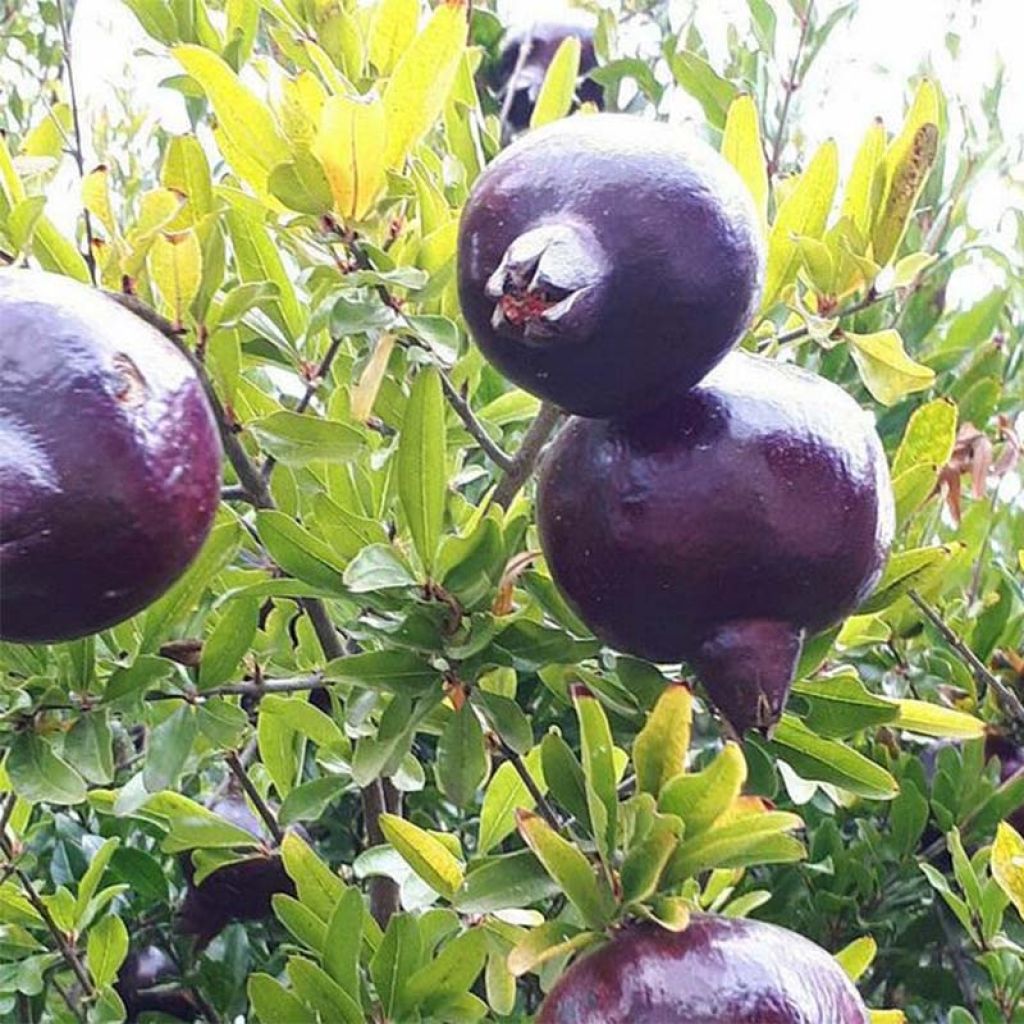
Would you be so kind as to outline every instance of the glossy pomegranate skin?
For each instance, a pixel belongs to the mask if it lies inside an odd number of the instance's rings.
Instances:
[[[576,91],[580,101],[593,103],[600,109],[603,105],[603,91],[597,83],[585,77],[597,64],[592,26],[582,21],[563,20],[543,21],[511,28],[506,37],[494,83],[495,90],[503,94],[505,89],[512,88],[514,95],[508,110],[508,126],[517,131],[525,130],[528,126],[547,71],[561,43],[568,38],[577,37],[581,44],[579,72],[581,80]],[[523,45],[528,42],[529,51],[513,80]]]
[[[695,389],[679,392],[650,412],[614,422],[573,418],[550,448],[542,468],[538,494],[538,523],[542,547],[556,584],[585,623],[609,646],[657,662],[691,661],[716,704],[737,731],[771,728],[781,711],[803,637],[841,620],[871,591],[882,570],[893,532],[894,510],[886,459],[869,415],[837,386],[801,369],[738,353],[731,355]]]
[[[219,499],[221,446],[214,418],[200,383],[186,358],[158,331],[98,291],[61,276],[36,271],[0,269],[0,533],[0,638],[25,643],[56,642],[99,631],[132,616],[160,596],[191,563],[209,532]]]
[[[572,413],[608,417],[650,406],[671,389],[694,385],[724,356],[747,327],[760,295],[763,273],[763,247],[751,199],[737,174],[715,151],[683,129],[620,113],[573,117],[528,133],[503,152],[478,178],[461,217],[458,251],[458,295],[470,332],[485,355],[510,381]]]
[[[199,1014],[199,1009],[191,993],[180,987],[180,971],[166,950],[151,944],[140,951],[131,951],[118,972],[115,988],[124,1004],[128,1022],[136,1020],[140,1014],[157,1012],[185,1021],[194,1021]]]
[[[802,936],[776,926],[742,919],[697,915],[682,933],[672,933],[652,923],[629,925],[610,942],[576,962],[557,982],[536,1016],[537,1024],[789,1024],[868,1024],[869,1014],[855,988],[829,954]]]

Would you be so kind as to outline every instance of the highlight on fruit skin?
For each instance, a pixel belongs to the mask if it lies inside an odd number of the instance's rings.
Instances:
[[[737,173],[717,152],[681,128],[624,114],[594,114],[555,122],[523,136],[495,159],[478,178],[461,216],[458,246],[458,284],[461,307],[472,336],[490,362],[516,385],[570,412],[588,416],[611,416],[651,406],[669,391],[694,385],[728,352],[748,326],[761,294],[764,264],[763,244],[752,200]]]
[[[187,358],[160,332],[99,291],[59,275],[20,269],[0,269],[0,528],[0,639],[26,643],[50,643],[97,632],[132,616],[162,595],[193,561],[209,531],[219,502],[221,447],[217,427],[203,388]]]
[[[492,79],[492,88],[508,103],[506,123],[513,131],[524,131],[528,126],[548,69],[564,39],[575,37],[580,40],[580,79],[576,93],[581,101],[603,108],[603,90],[599,84],[586,76],[597,64],[594,42],[594,24],[592,18],[574,17],[573,11],[565,11],[555,18],[515,25],[505,35],[498,65]],[[525,57],[521,54],[524,45],[529,47]],[[512,92],[511,100],[505,97],[508,90]]]
[[[804,637],[842,620],[871,592],[884,567],[894,528],[894,502],[885,455],[871,419],[840,387],[804,370],[736,352],[691,391],[680,390],[653,410],[614,422],[575,418],[563,429],[543,461],[538,492],[538,523],[541,545],[556,584],[583,621],[609,646],[659,663],[689,661],[719,711],[739,735],[750,729],[770,733],[785,704]]]
[[[648,922],[627,925],[609,942],[575,962],[552,987],[536,1018],[537,1024],[786,1024],[868,1024],[869,1014],[859,994],[835,960],[826,951],[800,935],[777,926],[739,918],[698,915],[679,933]]]
[[[200,1014],[200,1009],[192,993],[182,987],[180,971],[170,954],[162,947],[150,945],[139,950],[135,949],[130,951],[120,969],[114,986],[125,1007],[127,1022],[134,1022],[142,1013],[157,1013],[184,1021],[194,1021]]]

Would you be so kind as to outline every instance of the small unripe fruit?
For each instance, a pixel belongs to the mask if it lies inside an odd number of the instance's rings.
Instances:
[[[651,411],[616,422],[573,418],[555,441],[544,462],[538,491],[538,522],[542,547],[555,582],[584,622],[609,646],[657,662],[690,661],[717,707],[737,732],[771,729],[781,715],[804,637],[840,621],[868,595],[880,576],[894,530],[894,504],[885,456],[871,419],[841,388],[806,371],[736,352],[694,389],[679,392]]]
[[[221,448],[216,424],[200,382],[186,357],[160,332],[100,292],[62,276],[34,271],[0,270],[0,560],[0,639],[29,643],[57,642],[102,630],[135,614],[162,595],[194,559],[209,532],[219,499]]]
[[[761,292],[764,257],[757,217],[746,188],[732,167],[706,144],[677,127],[620,114],[571,117],[527,134],[502,153],[478,178],[461,217],[458,251],[458,294],[469,329],[486,357],[512,382],[568,411],[589,417],[623,414],[649,406],[670,391],[694,385],[727,353],[748,326]]]
[[[868,1024],[869,1014],[854,986],[828,953],[800,935],[772,925],[748,920],[700,915],[693,918],[685,930],[676,934],[651,923],[628,925],[613,940],[577,961],[557,982],[540,1009],[536,1024],[807,1024]]]

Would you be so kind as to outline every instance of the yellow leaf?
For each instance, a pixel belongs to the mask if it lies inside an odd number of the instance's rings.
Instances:
[[[899,710],[893,726],[923,735],[945,738],[970,739],[983,736],[985,731],[984,723],[973,716],[956,710],[918,700],[904,699],[898,701]]]
[[[171,226],[175,230],[182,230],[197,223],[213,209],[213,198],[211,176],[208,160],[200,143],[193,135],[172,136],[169,142],[161,171],[161,183],[165,188],[174,189],[186,197],[187,202]]]
[[[466,0],[447,0],[433,12],[425,28],[412,42],[402,55],[387,85],[384,97],[387,122],[386,165],[392,168],[400,165],[413,146],[426,134],[441,113],[455,80],[466,43]]]
[[[369,34],[369,48],[370,60],[381,76],[389,75],[415,35],[420,7],[419,0],[380,0],[374,11]]]
[[[363,100],[342,96],[333,96],[326,101],[322,111],[319,130],[313,148],[323,167],[330,185],[337,211],[345,219],[360,219],[370,208],[384,182],[385,175],[383,141],[385,130],[384,105],[379,98]]]
[[[569,36],[561,42],[546,72],[530,121],[530,128],[536,128],[564,117],[571,109],[578,77],[581,54],[581,42],[577,36]]]
[[[267,176],[276,165],[289,159],[290,153],[287,143],[278,128],[270,111],[240,79],[226,62],[210,50],[194,45],[180,45],[171,51],[185,71],[206,93],[217,119],[215,134],[222,153],[235,172],[261,194],[265,194]]]
[[[823,235],[838,179],[838,151],[834,141],[830,140],[821,146],[780,207],[769,235],[765,293],[762,309],[766,311],[774,305],[785,287],[794,281],[801,262],[801,256],[796,236],[818,239]]]
[[[25,157],[61,159],[73,131],[71,110],[67,103],[57,103],[49,108],[41,120],[26,135],[19,153]]]
[[[149,272],[153,281],[166,303],[173,312],[174,323],[181,325],[188,308],[198,292],[202,273],[202,251],[196,234],[192,229],[183,232],[161,233],[154,238],[148,257]]]
[[[459,861],[438,838],[411,822],[393,814],[382,814],[380,818],[380,826],[385,838],[403,858],[417,875],[432,888],[446,898],[451,898],[462,884],[464,873]]]
[[[890,1010],[869,1010],[870,1024],[906,1024],[906,1018],[903,1012],[899,1010],[892,1009]]]
[[[862,936],[847,945],[834,956],[836,960],[850,979],[855,982],[859,979],[872,963],[877,953],[877,944],[871,936]]]
[[[391,335],[382,335],[378,340],[373,353],[351,394],[351,415],[355,421],[364,423],[369,419],[395,343],[395,337]]]
[[[158,232],[167,228],[176,218],[186,202],[185,195],[173,189],[157,188],[144,193],[141,199],[139,217],[126,237],[127,251],[122,262],[123,272],[131,277],[135,277],[140,273],[150,246]]]
[[[928,389],[934,382],[934,371],[910,358],[904,349],[902,339],[898,331],[891,329],[871,334],[857,334],[846,332],[845,336],[850,345],[850,350],[865,386],[875,399],[886,406],[894,405],[908,394]]]
[[[302,71],[295,79],[286,79],[281,83],[280,90],[276,95],[275,112],[287,140],[296,148],[311,148],[316,136],[327,94],[318,77],[312,71]]]
[[[117,229],[111,206],[108,185],[108,168],[104,165],[99,165],[87,174],[82,181],[82,201],[85,208],[106,230],[111,238],[117,235]]]
[[[1024,839],[1007,821],[998,824],[995,840],[990,855],[991,872],[996,881],[1017,909],[1019,914],[1024,918]]]
[[[763,235],[767,230],[767,211],[769,184],[761,137],[758,115],[755,103],[750,95],[745,94],[738,97],[729,105],[721,148],[722,154],[735,168],[751,193]]]
[[[692,718],[692,694],[686,686],[681,684],[669,684],[663,691],[648,716],[647,721],[634,742],[633,755],[637,778],[637,790],[657,797],[664,785],[683,770],[689,743]]]
[[[849,218],[863,239],[870,238],[876,211],[880,206],[885,184],[885,162],[886,136],[884,126],[880,119],[876,119],[868,130],[855,158],[850,177],[847,184],[841,210],[841,217]]]

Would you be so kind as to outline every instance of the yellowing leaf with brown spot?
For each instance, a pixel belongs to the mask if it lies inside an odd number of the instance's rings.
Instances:
[[[311,71],[306,70],[301,72],[296,78],[283,81],[274,100],[275,114],[287,139],[295,147],[308,148],[312,145],[316,136],[327,94],[318,77]]]
[[[992,874],[998,884],[1017,909],[1019,914],[1024,918],[1024,839],[1012,826],[1002,821],[998,826],[995,841],[991,850],[990,859]]]
[[[370,208],[384,182],[385,171],[384,158],[385,116],[384,105],[379,98],[360,100],[345,96],[332,96],[324,103],[313,151],[322,164],[331,188],[336,210],[344,219],[360,219]]]
[[[380,0],[374,11],[369,34],[369,58],[381,76],[388,76],[415,36],[420,7],[419,0]]]
[[[915,361],[906,353],[901,336],[896,330],[890,329],[870,334],[856,334],[847,332],[845,336],[864,385],[876,400],[887,406],[894,405],[909,394],[927,389],[933,384],[935,377],[934,370]]]
[[[467,23],[466,0],[448,0],[435,10],[423,31],[415,38],[402,55],[387,85],[384,95],[388,134],[384,161],[388,167],[397,167],[415,145],[429,130],[440,115],[457,76],[459,65],[466,43]]]
[[[182,324],[188,308],[198,292],[201,281],[202,267],[202,251],[197,237],[193,229],[182,232],[161,233],[156,236],[149,251],[148,262],[150,276],[164,300],[173,312],[173,318],[176,324]]]
[[[737,171],[750,192],[757,211],[762,234],[767,232],[767,211],[769,184],[756,106],[752,97],[745,94],[737,97],[729,106],[723,137],[721,153]]]

